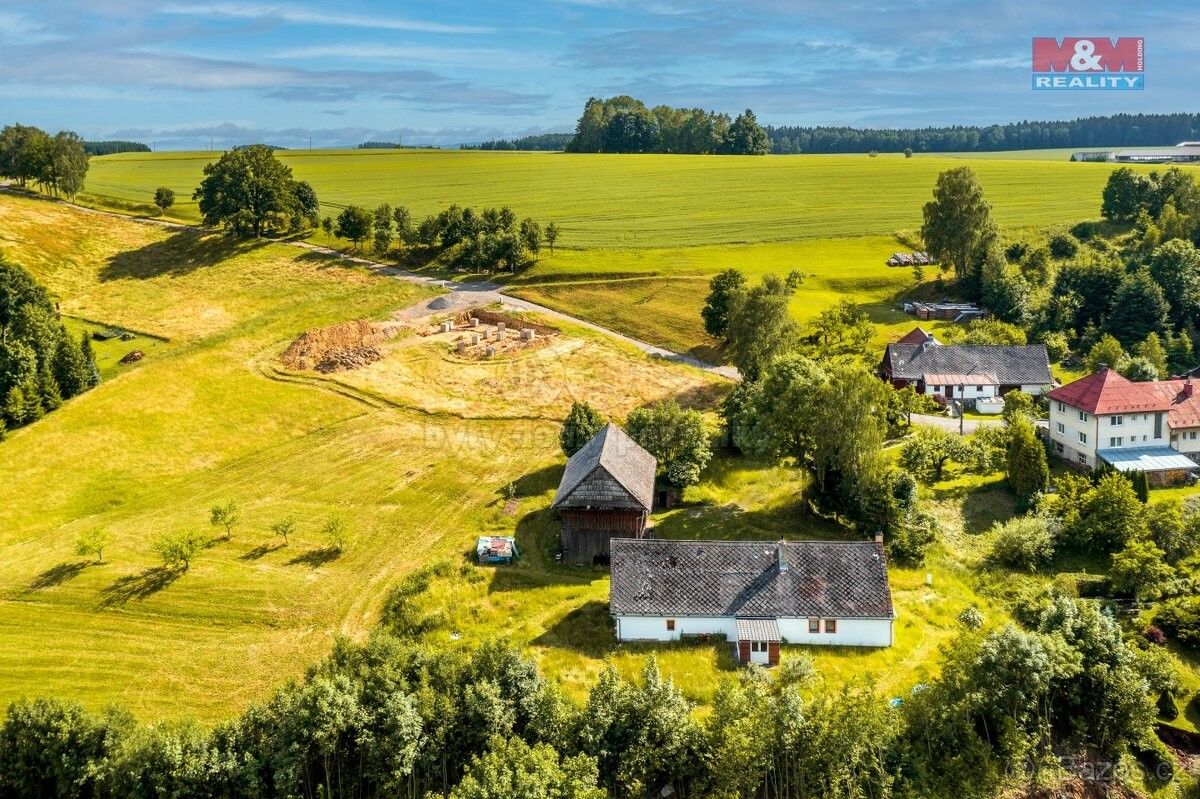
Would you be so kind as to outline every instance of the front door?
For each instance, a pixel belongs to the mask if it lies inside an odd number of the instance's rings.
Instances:
[[[755,664],[766,665],[769,663],[769,643],[766,641],[751,641],[751,647],[750,662]]]

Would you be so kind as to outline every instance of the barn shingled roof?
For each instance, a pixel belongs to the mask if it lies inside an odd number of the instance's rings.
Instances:
[[[610,605],[613,615],[667,616],[892,618],[894,614],[882,543],[864,541],[803,541],[787,542],[642,539],[612,539]]]
[[[654,485],[657,466],[657,460],[615,424],[609,423],[569,459],[555,496],[553,507],[561,507],[579,485],[598,468],[602,468],[649,512],[653,504]]]

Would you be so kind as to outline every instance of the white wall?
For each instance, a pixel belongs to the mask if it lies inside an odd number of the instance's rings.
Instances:
[[[1044,391],[1046,387],[1042,385],[1022,385],[1020,390],[1033,396],[1040,396]]]
[[[1166,412],[1161,412],[1162,418],[1159,437],[1155,437],[1155,412],[1141,413],[1111,414],[1098,416],[1086,414],[1086,420],[1080,420],[1078,408],[1051,400],[1049,412],[1049,431],[1051,442],[1063,444],[1064,452],[1059,455],[1070,462],[1077,462],[1077,454],[1082,452],[1088,457],[1087,466],[1096,465],[1096,450],[1101,449],[1176,445],[1171,441]],[[1088,436],[1087,444],[1079,442],[1078,435],[1081,431]],[[1195,444],[1200,452],[1200,436]],[[1064,427],[1064,432],[1059,431],[1060,424]]]
[[[952,398],[969,400],[997,396],[998,392],[998,387],[994,385],[985,385],[979,386],[974,384],[960,385],[952,385]],[[926,384],[925,394],[931,396],[935,395],[946,396],[945,385],[934,385]]]
[[[808,633],[808,618],[780,618],[778,622],[781,637],[788,644],[886,647],[892,645],[892,619],[837,619],[837,633]],[[728,617],[675,617],[675,631],[668,631],[666,625],[667,617],[616,616],[618,639],[624,641],[676,641],[683,635],[725,635],[729,641],[736,641],[736,620]]]
[[[1171,430],[1172,438],[1170,445],[1182,453],[1188,454],[1200,453],[1200,429],[1194,428],[1190,429]]]

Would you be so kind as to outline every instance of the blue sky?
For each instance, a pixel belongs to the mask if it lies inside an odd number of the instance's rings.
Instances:
[[[912,2],[741,0],[498,0],[494,2],[278,2],[246,0],[88,0],[84,2],[0,2],[0,121],[73,129],[88,138],[135,138],[169,149],[265,140],[289,146],[346,146],[369,138],[443,144],[570,129],[587,97],[629,93],[647,101],[731,112],[751,106],[762,122],[896,127],[1059,118],[1119,112],[1200,111],[1200,4],[1178,0],[1151,3],[916,0]],[[1144,92],[1035,92],[1030,89],[1030,38],[1048,36],[1145,36],[1147,88]]]

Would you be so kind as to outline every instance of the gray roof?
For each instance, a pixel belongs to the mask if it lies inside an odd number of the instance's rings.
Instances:
[[[779,642],[781,637],[777,620],[773,619],[740,619],[736,620],[736,633],[738,640]]]
[[[652,509],[657,460],[615,424],[609,423],[568,460],[553,503],[554,508],[573,506],[570,495],[599,469],[614,480],[640,505],[647,511]],[[589,501],[579,505],[592,505]]]
[[[1044,345],[1009,346],[1005,345],[940,345],[928,343],[924,344],[888,344],[884,358],[893,378],[919,380],[926,374],[985,374],[994,376],[1001,385],[1050,385],[1052,380],[1047,353]]]
[[[1134,447],[1101,449],[1096,452],[1100,458],[1120,472],[1132,471],[1151,472],[1169,470],[1195,470],[1200,468],[1194,461],[1170,447],[1160,446],[1156,447]]]
[[[894,616],[882,543],[873,542],[801,541],[789,542],[667,540],[663,539],[612,539],[610,605],[613,615],[742,617],[747,618],[811,617],[854,618],[890,618]]]

